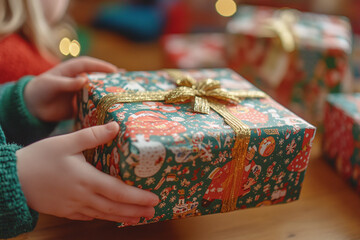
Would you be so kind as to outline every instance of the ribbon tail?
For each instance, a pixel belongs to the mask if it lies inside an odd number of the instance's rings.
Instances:
[[[214,102],[210,102],[210,107],[220,115],[224,118],[225,122],[235,131],[236,138],[232,152],[232,158],[230,174],[233,174],[232,181],[234,181],[230,184],[231,188],[223,198],[223,202],[221,212],[226,212],[236,210],[237,201],[239,196],[240,191],[242,187],[241,185],[242,181],[245,164],[245,159],[247,152],[248,147],[250,140],[251,132],[249,127],[237,118],[223,105]]]
[[[194,104],[193,108],[194,112],[197,112],[205,114],[209,114],[210,112],[210,108],[209,101],[205,98],[203,98],[195,96]]]

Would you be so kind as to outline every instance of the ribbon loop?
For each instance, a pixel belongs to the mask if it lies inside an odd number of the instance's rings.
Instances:
[[[210,108],[209,101],[205,98],[203,98],[195,96],[193,109],[195,113],[196,112],[205,114],[209,114],[210,112]]]
[[[210,79],[205,79],[201,81],[200,80],[197,84],[196,82],[196,89],[206,92],[216,89],[220,89],[221,87],[220,82],[216,80]]]
[[[191,77],[186,75],[182,75],[179,71],[173,70],[169,70],[168,74],[173,77],[176,82],[178,86],[176,89],[170,91],[165,97],[165,103],[182,103],[191,100],[193,101],[193,111],[195,112],[208,114],[210,110],[209,101],[214,101],[218,100],[225,101],[229,103],[237,103],[241,100],[237,95],[230,92],[226,90],[221,88],[220,81],[208,78],[197,82]]]
[[[171,91],[166,95],[164,100],[165,100],[166,103],[182,103],[188,101],[192,99],[196,96],[196,90],[195,90],[192,88],[181,86]]]
[[[279,10],[278,14],[274,17],[267,20],[263,27],[263,32],[269,31],[277,36],[280,40],[281,44],[283,48],[286,52],[292,52],[296,50],[297,41],[297,37],[293,29],[293,26],[299,17],[299,11],[292,9],[286,9],[282,10]]]

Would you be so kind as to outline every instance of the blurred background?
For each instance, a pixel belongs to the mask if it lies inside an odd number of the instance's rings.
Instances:
[[[225,33],[226,25],[235,11],[232,2],[238,6],[245,4],[253,4],[280,8],[289,7],[304,11],[309,11],[330,14],[343,15],[350,18],[354,32],[360,33],[360,2],[356,0],[244,0],[233,1],[227,0],[220,1],[212,0],[124,0],[120,1],[112,0],[105,1],[97,0],[72,0],[69,9],[70,14],[77,24],[82,50],[81,54],[85,54],[104,59],[128,70],[153,70],[178,64],[170,61],[177,61],[169,58],[164,41],[164,35],[176,33],[188,34],[193,33],[208,32]],[[195,62],[184,66],[206,67],[210,66],[223,67],[225,60],[219,58],[224,57],[222,53],[225,44],[215,37],[212,42],[215,49],[210,51],[210,57],[216,56],[218,61],[204,64],[198,63],[207,57],[205,52],[201,60],[195,52],[189,61]],[[185,47],[175,43],[177,47],[185,51]],[[199,47],[193,46],[200,52]]]
[[[155,70],[165,68],[218,68],[227,67],[234,70],[270,95],[283,105],[317,126],[321,126],[323,118],[325,101],[328,93],[360,91],[360,37],[356,36],[360,33],[360,1],[354,0],[192,0],[126,0],[120,1],[74,0],[70,3],[69,14],[76,24],[81,55],[88,55],[108,61],[129,71],[140,70]],[[293,49],[287,50],[285,44],[287,36],[294,39]],[[67,42],[64,54],[68,57],[79,55],[69,53]],[[283,10],[291,17],[286,19]],[[307,14],[301,12],[312,12]]]

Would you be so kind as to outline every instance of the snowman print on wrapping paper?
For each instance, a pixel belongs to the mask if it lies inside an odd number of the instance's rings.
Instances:
[[[135,165],[135,174],[139,177],[144,178],[152,176],[160,170],[166,156],[166,151],[164,145],[160,142],[154,141],[150,141],[150,136],[173,136],[179,133],[186,132],[186,128],[177,122],[166,120],[166,116],[162,115],[162,114],[150,111],[142,111],[131,115],[126,123],[126,129],[124,133],[125,139],[130,137],[133,141],[133,145],[138,149],[138,154],[132,153],[132,158],[138,161]]]
[[[138,160],[138,161],[135,165],[134,171],[136,176],[141,178],[145,178],[150,177],[156,174],[161,168],[165,159],[166,155],[166,150],[162,143],[154,141],[149,141],[145,140],[144,135],[137,135],[137,141],[132,143],[137,148],[139,153],[137,154],[132,153],[132,157]]]

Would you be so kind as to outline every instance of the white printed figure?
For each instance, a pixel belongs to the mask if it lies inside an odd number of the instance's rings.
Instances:
[[[142,92],[145,91],[145,88],[141,86],[138,82],[134,81],[129,81],[123,88],[123,89],[128,90],[134,90]]]
[[[164,90],[170,90],[175,88],[174,84],[170,82],[163,82],[161,81],[160,83],[160,80],[157,84],[157,88],[158,87]]]
[[[87,76],[91,81],[96,80],[101,80],[106,79],[107,75],[106,73],[91,73],[93,74],[87,75]]]
[[[278,119],[282,117],[279,115],[277,110],[275,109],[269,109],[263,113],[270,115],[275,119]]]
[[[295,116],[287,116],[279,119],[280,121],[284,121],[286,125],[292,126],[293,128],[293,134],[295,134],[299,132],[301,128],[300,128],[299,124],[306,124],[307,126],[307,122]]]
[[[279,200],[279,199],[283,200],[286,195],[287,191],[287,187],[286,186],[280,189],[278,188],[280,187],[275,186],[273,193],[271,195],[271,199],[272,201]]]
[[[138,150],[140,154],[132,154],[137,158],[138,162],[135,167],[134,172],[135,170],[135,175],[141,178],[146,178],[154,175],[160,170],[162,166],[166,156],[166,152],[165,148],[162,143],[153,141],[146,141],[143,135],[137,135],[136,137],[137,141],[132,143]]]

